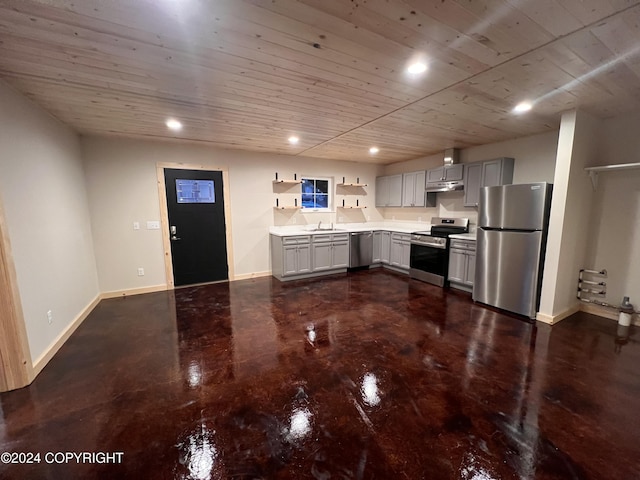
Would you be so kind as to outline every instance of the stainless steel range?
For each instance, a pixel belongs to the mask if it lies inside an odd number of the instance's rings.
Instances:
[[[431,231],[422,231],[414,232],[411,237],[410,256],[410,277],[440,286],[447,286],[448,267],[449,261],[449,235],[467,233],[469,229],[469,220],[465,218],[450,218],[432,217],[431,222]]]

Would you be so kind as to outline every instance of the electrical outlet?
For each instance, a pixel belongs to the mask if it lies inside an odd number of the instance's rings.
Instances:
[[[144,268],[140,267],[139,269],[138,267],[138,276],[144,276],[145,272],[144,274]]]
[[[51,310],[48,310],[47,313],[47,319],[49,324],[52,324],[53,320],[53,315]]]
[[[135,230],[139,230],[140,228],[140,223],[136,221],[137,222],[133,222],[133,229]]]
[[[150,230],[159,230],[160,228],[160,222],[158,221],[147,221],[146,224],[147,229]]]

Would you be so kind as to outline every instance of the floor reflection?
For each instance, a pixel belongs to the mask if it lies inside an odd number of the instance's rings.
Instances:
[[[0,465],[0,478],[115,478],[242,479],[265,478],[337,478],[486,479],[635,478],[639,469],[640,420],[638,415],[640,347],[637,330],[619,331],[616,323],[580,313],[554,326],[533,325],[517,317],[474,304],[468,294],[447,290],[380,270],[283,284],[269,278],[204,286],[103,301],[29,388],[0,395],[0,451],[124,451],[125,462],[120,465]]]
[[[362,399],[365,404],[372,407],[377,405],[381,402],[380,394],[378,386],[378,380],[374,373],[366,373],[362,380],[362,384],[361,389]]]
[[[179,463],[182,468],[177,468],[175,474],[175,479],[192,480],[221,480],[226,478],[224,470],[215,441],[215,431],[211,430],[207,427],[206,423],[202,423],[196,427],[193,431],[189,432],[183,440],[176,445],[180,452]]]

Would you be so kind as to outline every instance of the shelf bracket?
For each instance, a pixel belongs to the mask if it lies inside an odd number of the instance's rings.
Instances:
[[[593,170],[589,171],[589,177],[590,177],[593,189],[595,191],[597,190],[598,180],[598,172]]]

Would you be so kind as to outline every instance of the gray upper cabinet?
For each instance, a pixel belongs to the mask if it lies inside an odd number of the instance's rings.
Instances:
[[[511,184],[513,180],[514,160],[513,158],[501,158],[483,162],[482,187],[491,186],[498,186],[507,184]]]
[[[376,192],[375,196],[376,200],[376,207],[398,207],[402,206],[402,201],[403,193],[402,186],[403,176],[399,174],[397,175],[385,176],[376,178]]]
[[[403,174],[403,184],[402,207],[425,207],[425,171],[418,171]]]
[[[482,174],[483,166],[482,162],[478,162],[465,165],[465,178],[464,201],[464,206],[469,206],[473,207],[477,206],[479,198],[479,192],[482,182]]]
[[[465,165],[465,183],[464,206],[469,207],[475,207],[478,205],[480,188],[487,186],[497,186],[511,184],[513,180],[514,162],[513,158],[504,157],[482,162],[478,162]]]
[[[455,164],[453,165],[448,165],[428,170],[427,173],[427,182],[430,183],[444,181],[457,181],[463,179],[464,168],[464,164]]]

